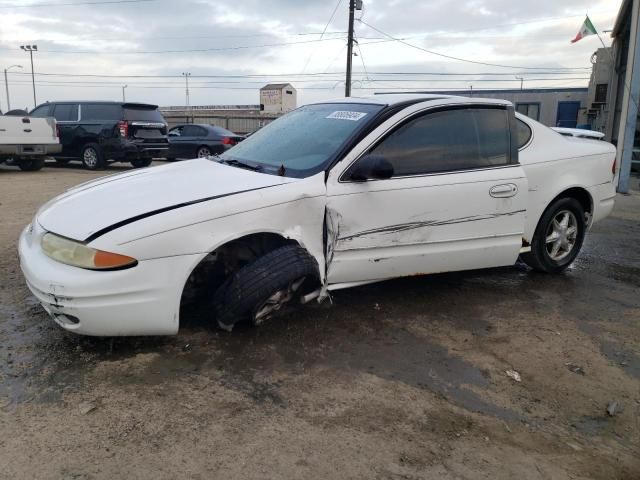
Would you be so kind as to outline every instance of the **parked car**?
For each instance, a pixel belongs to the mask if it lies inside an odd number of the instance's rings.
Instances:
[[[148,166],[154,157],[165,157],[168,150],[167,125],[156,105],[138,103],[82,101],[80,102],[49,102],[38,106],[31,113],[31,117],[55,117],[58,124],[62,149],[56,160],[61,164],[65,164],[71,160],[80,160],[87,169],[94,170],[102,168],[109,162],[130,162],[135,168]]]
[[[245,138],[221,127],[204,124],[181,124],[170,129],[168,134],[169,144],[169,150],[167,155],[167,159],[172,160],[179,158],[201,158],[222,153],[244,139]]]
[[[104,178],[73,188],[41,207],[19,240],[20,262],[28,286],[57,323],[69,331],[91,335],[145,335],[176,334],[180,325],[180,305],[192,298],[206,299],[211,320],[227,330],[242,319],[261,324],[292,301],[326,297],[330,291],[402,276],[513,265],[519,256],[535,270],[552,273],[564,270],[577,257],[589,226],[610,214],[615,200],[615,147],[605,142],[566,138],[530,118],[515,113],[511,103],[501,100],[431,95],[382,95],[306,105],[276,120],[217,158],[197,159]]]
[[[0,163],[16,165],[23,171],[33,171],[40,170],[44,165],[46,156],[60,153],[61,147],[58,138],[55,119],[50,117],[46,118],[32,118],[24,111],[14,110],[0,116]]]

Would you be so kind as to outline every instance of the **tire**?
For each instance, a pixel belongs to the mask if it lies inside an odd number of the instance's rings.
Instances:
[[[547,273],[558,273],[563,271],[574,261],[582,246],[586,231],[585,214],[582,205],[574,198],[565,197],[557,200],[548,207],[543,214],[536,229],[531,245],[531,251],[521,255],[521,259],[528,265],[535,270]]]
[[[217,323],[223,329],[230,331],[237,322],[248,319],[255,325],[259,325],[269,318],[286,304],[303,292],[303,284],[309,281],[318,281],[319,277],[317,261],[298,245],[286,245],[268,253],[242,268],[229,277],[214,295],[213,302]],[[276,296],[282,294],[281,298]]]
[[[81,151],[81,159],[83,164],[86,169],[91,170],[98,170],[104,168],[104,157],[100,147],[95,143],[89,143],[84,145]]]
[[[62,166],[66,166],[70,161],[70,159],[64,158],[55,158],[55,161],[57,165]]]
[[[131,160],[131,162],[130,162],[134,168],[139,168],[148,167],[152,162],[152,158],[139,158],[137,159]]]
[[[19,159],[17,163],[19,168],[24,171],[37,171],[42,169],[45,163],[44,157],[35,157],[37,158]]]
[[[212,152],[210,148],[206,146],[200,146],[196,151],[196,157],[199,158],[205,158],[211,156]]]

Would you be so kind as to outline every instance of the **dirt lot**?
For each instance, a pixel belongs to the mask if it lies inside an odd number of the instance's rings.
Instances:
[[[52,323],[24,286],[15,248],[19,233],[41,203],[70,186],[119,169],[94,174],[77,168],[48,168],[32,174],[0,166],[0,478],[138,479],[210,478],[549,479],[640,479],[640,194],[620,197],[614,215],[594,228],[577,263],[562,276],[534,274],[520,267],[402,279],[336,293],[332,303],[307,306],[260,329],[238,328],[229,334],[210,327],[205,314],[189,313],[178,336],[165,338],[93,339],[67,334]],[[623,411],[608,415],[607,406],[615,400]],[[521,383],[505,375],[509,368],[521,373]]]

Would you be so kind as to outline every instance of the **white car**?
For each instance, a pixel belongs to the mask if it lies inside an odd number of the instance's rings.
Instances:
[[[28,286],[56,322],[66,330],[89,335],[144,335],[175,334],[180,326],[180,305],[195,298],[209,303],[212,321],[229,330],[241,319],[262,323],[288,302],[326,297],[330,291],[402,276],[513,265],[520,255],[533,269],[558,273],[575,260],[589,226],[612,212],[615,194],[615,147],[605,142],[569,139],[527,117],[516,115],[509,101],[432,95],[388,95],[345,99],[304,106],[276,120],[220,156],[199,159],[106,177],[72,188],[43,206],[19,238],[21,264]]]

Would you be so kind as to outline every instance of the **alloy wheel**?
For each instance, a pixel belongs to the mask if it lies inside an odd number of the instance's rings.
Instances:
[[[555,215],[548,227],[545,240],[547,253],[552,260],[557,262],[562,260],[568,256],[573,250],[577,244],[578,232],[578,223],[574,214],[568,210],[562,210]]]

